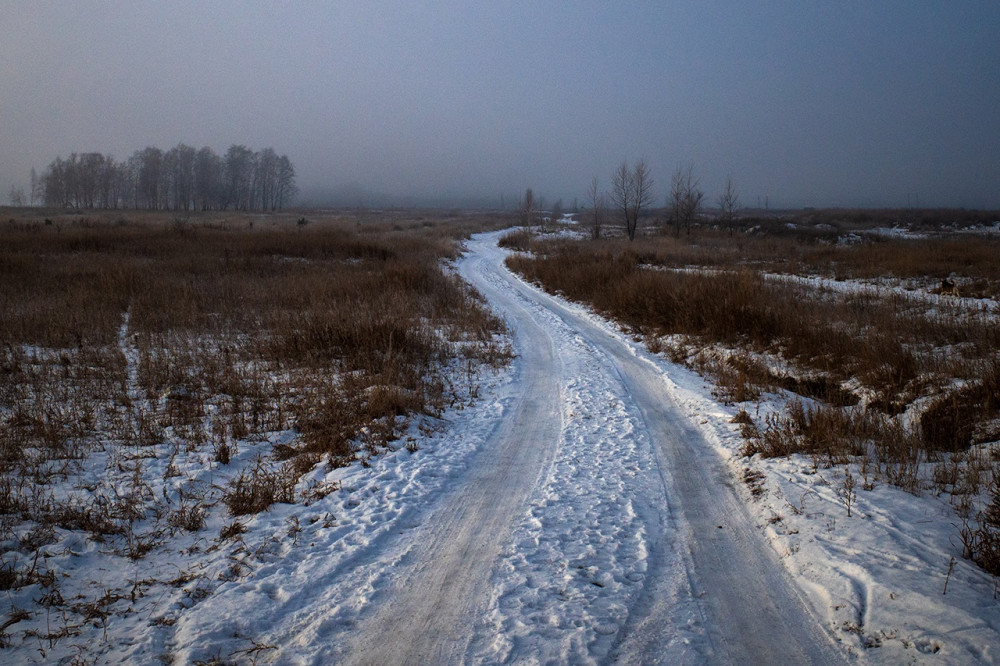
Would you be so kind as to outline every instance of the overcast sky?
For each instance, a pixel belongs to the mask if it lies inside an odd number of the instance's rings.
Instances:
[[[13,184],[27,187],[30,167],[42,170],[57,156],[96,150],[123,159],[148,144],[166,149],[182,142],[223,152],[234,143],[286,153],[297,168],[299,185],[307,192],[357,183],[369,190],[399,196],[512,198],[529,186],[549,201],[582,199],[594,174],[606,185],[617,163],[643,157],[651,167],[659,202],[664,200],[672,171],[690,163],[712,201],[730,172],[747,206],[768,199],[771,206],[903,206],[908,203],[1000,209],[1000,2],[955,0],[839,1],[479,2],[473,0],[310,2],[115,2],[0,0],[0,200]]]

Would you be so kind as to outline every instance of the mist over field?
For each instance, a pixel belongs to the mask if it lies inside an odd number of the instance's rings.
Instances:
[[[662,205],[671,174],[679,165],[693,165],[711,201],[731,173],[747,206],[913,206],[1000,208],[1000,80],[996,75],[1000,7],[990,2],[780,3],[555,3],[377,2],[215,3],[47,2],[0,0],[0,199],[59,156],[95,151],[123,159],[147,146],[208,146],[221,153],[235,143],[257,150],[273,145],[295,162],[302,204],[511,205],[527,186],[550,202],[581,200],[594,174],[607,184],[617,163],[646,158],[656,184],[656,200]]]
[[[319,1],[0,0],[0,664],[295,663],[897,664],[933,666],[1000,663],[1000,53],[997,0],[844,2],[695,0],[615,2]]]

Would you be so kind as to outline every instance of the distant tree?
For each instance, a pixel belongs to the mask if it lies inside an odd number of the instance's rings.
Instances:
[[[164,154],[165,180],[169,205],[174,210],[190,210],[196,206],[195,201],[195,165],[197,154],[196,148],[181,143],[168,151]]]
[[[651,172],[643,160],[638,160],[634,166],[633,171],[633,185],[634,191],[632,216],[633,224],[633,228],[637,227],[638,220],[643,209],[649,206],[653,201],[652,187],[654,183],[651,177]]]
[[[97,153],[71,154],[67,160],[57,156],[39,178],[32,169],[32,198],[24,201],[43,202],[47,205],[86,208],[115,208],[122,206],[160,210],[224,209],[231,205],[238,210],[276,210],[289,202],[297,192],[294,167],[287,156],[279,156],[270,147],[257,154],[244,146],[232,146],[223,159],[208,148],[196,149],[182,143],[165,152],[153,146],[136,152],[124,162],[116,162],[114,158]]]
[[[283,155],[279,159],[278,166],[277,189],[275,198],[273,203],[280,210],[294,198],[299,192],[295,179],[295,170],[293,165],[287,156]]]
[[[118,204],[116,185],[118,170],[118,165],[113,157],[109,155],[103,155],[98,161],[96,168],[96,199],[93,206],[105,209],[117,208]]]
[[[639,218],[643,209],[647,207],[652,201],[652,190],[653,182],[649,169],[643,160],[638,160],[631,170],[625,160],[621,163],[612,176],[612,189],[610,197],[613,204],[623,215],[629,240],[634,240],[636,233]]]
[[[110,175],[110,197],[113,208],[123,207],[127,207],[134,197],[134,180],[132,171],[129,162],[122,162],[116,163]]]
[[[276,206],[276,201],[278,186],[280,159],[273,149],[269,147],[262,150],[258,155],[256,162],[255,180],[257,184],[256,188],[258,192],[258,201],[262,210],[274,210]]]
[[[717,200],[720,210],[721,220],[724,225],[728,230],[731,237],[734,233],[736,213],[739,207],[739,194],[733,184],[731,175],[728,175],[725,188],[719,196]]]
[[[223,193],[224,189],[223,182],[223,176],[224,168],[222,159],[209,147],[203,147],[196,154],[193,170],[194,174],[194,194],[197,206],[203,211],[222,208]]]
[[[550,214],[552,222],[555,223],[559,222],[563,216],[563,207],[562,200],[558,199],[553,205]]]
[[[163,153],[159,148],[148,147],[137,153],[137,208],[141,206],[151,210],[161,209],[161,196],[163,189]]]
[[[588,198],[591,205],[591,233],[594,240],[600,239],[603,225],[607,216],[608,200],[608,195],[599,189],[599,184],[598,177],[594,176],[588,188]]]
[[[242,145],[232,145],[227,152],[225,158],[225,169],[227,189],[226,205],[222,208],[232,205],[234,209],[243,211],[248,210],[252,207],[253,174],[255,163],[254,152]]]
[[[535,202],[532,188],[527,188],[523,197],[519,203],[519,209],[522,225],[529,229],[533,226],[535,210]]]
[[[141,168],[142,155],[140,151],[137,151],[127,159],[125,168],[128,175],[128,180],[129,184],[127,198],[128,203],[126,205],[136,209],[141,207],[142,196],[139,179]]]
[[[100,206],[102,177],[107,167],[104,155],[94,152],[80,154],[75,164],[78,175],[76,181],[77,187],[74,206],[91,209]]]
[[[686,230],[686,234],[690,234],[691,225],[699,212],[704,194],[698,187],[699,181],[693,177],[693,164],[686,167],[679,167],[672,177],[669,197],[667,202],[673,218],[675,236],[679,237],[682,225]]]
[[[41,177],[43,192],[43,202],[49,206],[60,206],[64,205],[65,199],[64,193],[65,183],[63,176],[63,161],[61,157],[57,157],[47,168]]]
[[[631,172],[628,163],[623,160],[612,175],[612,181],[611,200],[616,208],[622,215],[625,221],[627,234],[631,241],[634,237],[634,231],[630,225],[629,211],[631,207],[632,188],[631,185]]]

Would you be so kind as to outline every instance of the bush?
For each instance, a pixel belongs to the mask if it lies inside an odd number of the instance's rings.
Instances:
[[[241,470],[230,482],[223,499],[232,516],[250,515],[266,511],[273,503],[294,503],[294,487],[297,479],[291,467],[283,466],[277,469],[270,469],[263,459],[258,458],[254,465],[248,469]]]

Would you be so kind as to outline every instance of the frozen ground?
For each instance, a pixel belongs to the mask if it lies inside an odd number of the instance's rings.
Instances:
[[[495,233],[474,238],[457,269],[505,316],[513,331],[517,361],[499,376],[480,378],[479,399],[457,405],[438,420],[417,421],[394,451],[328,474],[318,467],[298,490],[325,489],[304,505],[279,505],[245,522],[246,533],[228,541],[214,537],[229,520],[218,505],[201,534],[182,535],[120,569],[104,545],[60,529],[46,549],[45,567],[68,582],[60,588],[64,599],[90,599],[101,612],[59,641],[43,640],[60,626],[58,606],[6,626],[11,646],[0,651],[4,663],[48,663],[80,657],[101,663],[190,663],[201,660],[294,664],[359,663],[996,663],[1000,658],[1000,607],[991,578],[961,559],[951,506],[934,496],[916,497],[885,485],[859,489],[849,518],[841,494],[845,468],[817,469],[811,459],[748,461],[737,457],[741,437],[730,419],[740,407],[719,405],[702,377],[651,354],[600,318],[525,284],[505,269]],[[181,475],[164,475],[165,459],[144,457],[150,492],[178,495],[170,479],[181,479],[208,498],[222,482],[221,471],[202,461],[171,460]],[[46,591],[36,584],[7,595],[9,617]],[[294,436],[285,431],[239,449],[244,460]],[[764,474],[755,498],[742,480],[747,466]],[[126,461],[96,461],[94,475],[113,468],[136,474]],[[782,397],[773,396],[759,406],[763,412],[780,409]]]

